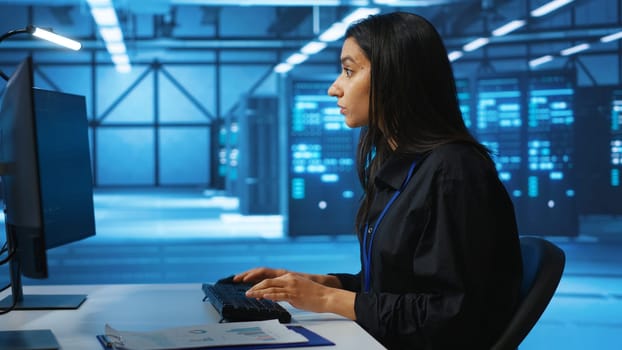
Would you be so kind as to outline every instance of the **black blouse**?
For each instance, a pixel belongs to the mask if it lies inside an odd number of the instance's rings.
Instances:
[[[472,145],[456,143],[438,147],[418,160],[412,179],[387,211],[374,236],[371,258],[371,290],[367,294],[363,290],[363,274],[336,274],[345,289],[357,292],[355,300],[355,311],[358,323],[389,349],[482,349],[489,348],[506,324],[516,305],[522,276],[522,261],[513,205],[491,162]],[[405,179],[413,159],[395,155],[383,166],[375,180],[378,192],[369,214],[372,227],[389,200]]]

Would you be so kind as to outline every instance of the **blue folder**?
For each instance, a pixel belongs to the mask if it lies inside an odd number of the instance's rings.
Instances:
[[[198,348],[193,348],[193,350],[239,350],[262,349],[268,349],[287,348],[300,347],[323,346],[332,346],[336,344],[323,337],[302,326],[296,325],[289,325],[286,327],[304,336],[307,340],[307,342],[280,344],[264,344],[244,345],[222,346]],[[105,350],[115,350],[114,346],[106,340],[105,336],[101,335],[97,335],[97,338]]]

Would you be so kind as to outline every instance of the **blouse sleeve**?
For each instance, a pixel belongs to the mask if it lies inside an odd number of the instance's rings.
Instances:
[[[354,292],[357,292],[361,290],[361,274],[360,272],[356,274],[336,273],[331,273],[328,275],[332,275],[338,278],[341,284],[343,289]]]

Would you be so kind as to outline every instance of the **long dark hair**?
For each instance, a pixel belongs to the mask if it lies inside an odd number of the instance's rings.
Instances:
[[[432,24],[425,19],[412,13],[395,12],[370,17],[354,24],[347,29],[346,36],[355,40],[371,63],[371,81],[368,125],[362,129],[357,152],[357,172],[364,191],[364,197],[356,217],[356,229],[360,233],[365,224],[370,206],[375,196],[374,176],[390,154],[396,152],[408,155],[423,154],[445,143],[464,142],[472,144],[490,159],[489,151],[470,134],[464,123],[458,102],[454,76],[442,39]],[[395,151],[389,146],[389,139],[398,147]]]

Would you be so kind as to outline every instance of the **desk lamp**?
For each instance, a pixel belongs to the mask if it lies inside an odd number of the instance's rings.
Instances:
[[[22,29],[12,30],[0,36],[0,42],[10,37],[15,35],[24,33],[28,33],[34,36],[54,43],[65,47],[75,51],[79,50],[81,48],[81,44],[76,41],[62,36],[54,33],[51,31],[40,28],[32,25],[28,25],[27,27]],[[0,70],[0,75],[3,79],[8,81],[10,77]]]

